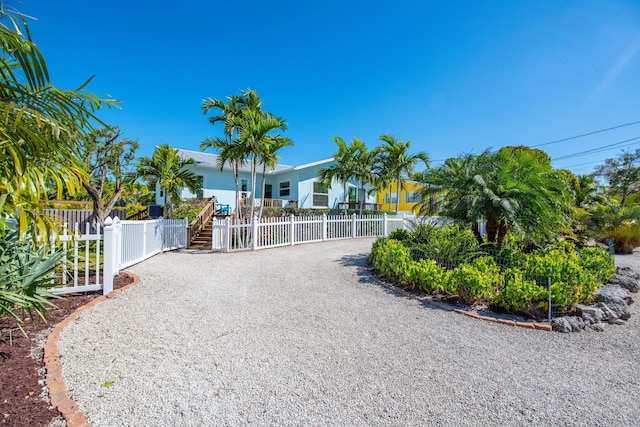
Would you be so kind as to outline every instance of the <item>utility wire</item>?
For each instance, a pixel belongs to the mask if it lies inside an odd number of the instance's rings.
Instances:
[[[640,121],[637,121],[625,124],[617,126],[608,128],[579,135],[571,137],[540,144],[532,146],[530,148],[535,148],[548,145],[575,139],[591,135],[608,131],[624,127],[629,126],[640,123]]]
[[[618,146],[636,140],[640,139],[640,137],[636,137],[630,139],[607,145],[593,149],[581,152],[576,153],[555,158],[552,160],[560,160],[567,159],[584,155],[603,151],[607,151],[609,148]],[[629,144],[630,145],[634,145],[640,142]]]

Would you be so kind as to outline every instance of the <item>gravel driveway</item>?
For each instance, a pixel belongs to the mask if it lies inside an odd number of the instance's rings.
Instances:
[[[564,334],[530,330],[491,323],[436,309],[392,293],[361,274],[360,265],[370,250],[372,239],[358,239],[233,254],[168,253],[154,257],[130,269],[142,278],[142,283],[88,310],[63,331],[59,344],[65,379],[71,395],[95,426],[330,425],[449,425],[453,426],[500,425],[638,425],[640,418],[640,324],[635,303],[628,326],[606,326],[605,331]]]

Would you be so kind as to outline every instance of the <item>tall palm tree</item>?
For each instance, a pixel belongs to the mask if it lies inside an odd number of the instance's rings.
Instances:
[[[428,167],[430,159],[427,153],[423,151],[413,154],[409,153],[411,142],[409,141],[396,140],[396,138],[388,134],[384,134],[379,137],[385,143],[380,146],[380,176],[396,181],[396,206],[395,210],[398,214],[400,198],[400,192],[405,182],[405,176],[411,175],[420,160]]]
[[[364,202],[367,195],[366,187],[368,185],[374,188],[379,177],[376,172],[376,167],[379,157],[379,149],[369,150],[363,145],[358,152],[355,158],[355,162],[356,170],[354,175],[355,179],[359,181],[361,185],[360,190],[360,215],[362,215]]]
[[[342,138],[336,136],[331,139],[337,144],[337,151],[333,156],[334,164],[328,168],[320,169],[318,175],[319,180],[325,185],[330,187],[335,180],[343,185],[344,208],[346,215],[348,207],[348,193],[347,189],[349,180],[355,177],[358,167],[356,160],[358,154],[365,146],[364,142],[354,137],[351,144],[347,144]]]
[[[87,177],[76,157],[78,139],[89,134],[94,121],[102,124],[93,113],[102,107],[112,105],[113,101],[107,101],[82,91],[91,79],[74,91],[58,90],[51,82],[44,57],[32,40],[26,20],[22,15],[9,14],[3,9],[0,17],[4,22],[0,22],[0,111],[2,124],[0,130],[0,236],[7,231],[6,219],[10,216],[17,219],[21,236],[26,236],[29,225],[33,226],[31,234],[34,238],[44,237],[54,224],[43,212],[41,200],[46,198],[51,182],[60,197],[64,191],[72,195],[81,188],[81,182]]]
[[[238,133],[238,141],[250,159],[251,165],[252,184],[250,216],[252,218],[254,214],[257,177],[257,171],[260,160],[260,155],[263,150],[265,145],[269,144],[274,136],[272,133],[278,130],[287,131],[287,122],[283,119],[262,110],[260,98],[255,91],[249,90],[243,93],[242,114],[234,120],[234,127]]]
[[[260,153],[259,152],[261,162],[263,167],[261,177],[261,193],[262,197],[258,216],[258,220],[260,220],[262,216],[264,204],[265,182],[266,173],[267,169],[274,169],[280,158],[277,152],[282,148],[293,145],[292,141],[288,138],[277,135],[269,138],[269,140],[262,145]]]
[[[225,163],[229,164],[233,167],[235,187],[235,222],[239,224],[240,214],[240,196],[239,169],[246,161],[246,154],[239,144],[238,140],[233,138],[236,124],[242,113],[242,105],[243,101],[242,96],[236,95],[227,97],[227,101],[209,98],[202,102],[202,109],[204,114],[208,114],[211,109],[216,108],[220,110],[221,114],[209,118],[209,122],[213,125],[219,122],[223,123],[224,127],[224,132],[227,137],[227,141],[216,138],[208,138],[203,141],[200,146],[200,150],[204,151],[208,148],[213,148],[219,151],[218,165],[222,171]]]
[[[164,194],[164,205],[166,210],[168,201],[172,204],[180,201],[180,193],[183,187],[188,188],[190,192],[197,193],[201,188],[201,182],[199,178],[188,166],[196,164],[194,160],[190,158],[180,158],[178,151],[169,145],[161,145],[156,147],[151,158],[144,157],[140,158],[136,172],[137,177],[147,180],[151,186],[155,187],[157,183]]]

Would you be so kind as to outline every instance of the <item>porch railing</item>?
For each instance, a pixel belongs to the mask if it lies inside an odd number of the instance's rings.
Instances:
[[[260,199],[262,198],[256,198],[254,203],[255,203],[254,207],[259,207],[262,199],[263,201],[263,206],[269,208],[297,208],[298,204],[297,200],[279,199],[268,198]],[[243,197],[241,200],[241,206],[251,206],[251,197]]]
[[[356,210],[361,208],[361,202],[347,202],[349,203],[342,202],[338,202],[338,210],[344,210],[346,205],[346,209],[352,210]],[[373,210],[375,211],[382,210],[382,204],[374,203],[370,203],[364,202],[366,203],[362,203],[362,209],[365,210]]]

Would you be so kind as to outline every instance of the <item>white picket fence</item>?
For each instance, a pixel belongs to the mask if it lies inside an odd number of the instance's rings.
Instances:
[[[68,254],[62,267],[59,278],[54,282],[55,286],[50,289],[53,293],[62,294],[103,290],[103,294],[107,294],[113,290],[113,280],[120,270],[149,258],[163,251],[186,247],[188,219],[168,220],[161,219],[142,221],[122,221],[117,218],[107,218],[103,231],[98,227],[93,235],[89,224],[85,224],[85,232],[81,233],[77,223],[73,233],[69,233],[66,226],[57,237],[61,243],[57,250],[63,250]]]
[[[229,219],[214,221],[213,228],[212,250],[227,252],[262,249],[306,243],[349,238],[385,236],[399,228],[407,229],[408,221],[414,217],[404,216],[372,215],[357,216],[357,215],[328,216],[324,214],[320,216],[312,216],[298,217],[294,216],[274,218],[263,218],[259,223],[255,217],[251,223],[233,225]]]

